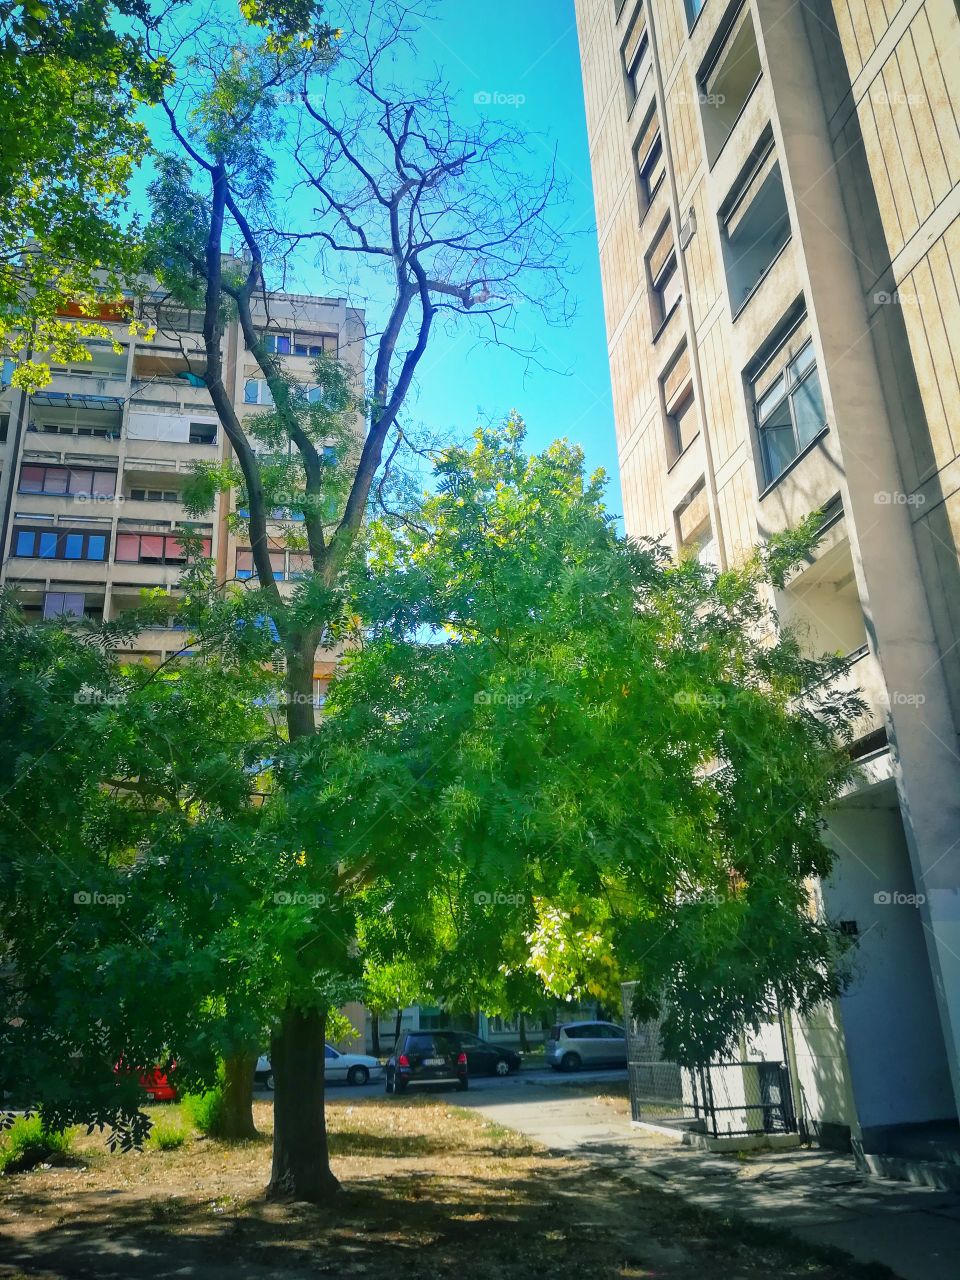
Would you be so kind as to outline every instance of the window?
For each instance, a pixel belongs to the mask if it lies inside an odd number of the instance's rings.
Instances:
[[[299,332],[294,334],[293,345],[293,353],[298,356],[307,356],[316,358],[326,354],[336,357],[338,350],[338,338],[336,334],[309,333]]]
[[[748,6],[744,4],[729,25],[718,52],[698,78],[699,96],[708,161],[711,165],[715,162],[761,77],[762,71],[752,16]]]
[[[659,333],[667,319],[678,305],[682,296],[682,284],[676,251],[674,247],[671,224],[667,221],[660,230],[647,256],[647,262],[650,284],[651,317],[655,338]]]
[[[181,502],[181,496],[178,491],[166,491],[157,489],[131,488],[129,496],[131,500],[157,502]]]
[[[118,532],[116,542],[115,561],[123,563],[182,564],[187,560],[187,553],[181,543],[178,535]],[[210,556],[211,540],[208,536],[201,541],[201,556]]]
[[[289,354],[291,350],[291,340],[289,334],[261,334],[261,341],[266,352],[279,355]]]
[[[638,203],[642,220],[665,176],[665,163],[658,118],[655,109],[651,108],[634,145],[634,159],[638,192]]]
[[[707,0],[684,0],[684,4],[688,26],[688,30],[692,28],[704,6]]]
[[[106,558],[107,537],[105,533],[90,532],[83,530],[41,530],[22,528],[14,528],[14,554],[21,557],[101,561]]]
[[[5,414],[0,414],[0,443],[6,442],[8,437],[9,423],[9,414],[3,413]]]
[[[765,482],[771,485],[828,424],[812,341],[807,335],[805,321],[785,343],[754,381],[755,414]]]
[[[85,596],[81,593],[45,592],[42,615],[44,619],[66,616],[83,618],[84,614]]]
[[[189,444],[215,445],[217,438],[217,429],[214,423],[197,422],[191,421],[189,427]]]
[[[32,464],[24,463],[21,468],[18,491],[22,493],[38,493],[69,496],[92,496],[111,497],[115,494],[116,472],[112,470],[101,470]]]
[[[688,389],[668,414],[668,424],[676,458],[683,453],[696,436],[699,430],[696,419],[694,398],[692,388]]]
[[[691,380],[689,354],[685,344],[672,361],[661,379],[661,390],[666,418],[666,432],[668,461],[671,466],[689,446],[697,436],[699,429]]]
[[[632,109],[636,101],[649,65],[649,40],[643,8],[640,4],[631,23],[621,53],[627,91],[628,108]]]
[[[45,434],[107,439],[119,439],[121,434],[119,424],[108,426],[69,425],[52,423],[44,423],[40,425],[31,422],[28,427],[28,431],[36,433],[41,432]]]
[[[724,263],[733,314],[737,315],[755,291],[790,238],[790,220],[779,165],[773,147],[772,131],[768,128],[758,143],[721,211]]]
[[[266,406],[274,405],[273,396],[265,379],[248,379],[245,384],[244,395],[244,403],[249,404],[258,404]]]
[[[248,548],[238,548],[236,558],[236,579],[245,580],[253,578],[256,574],[252,551]],[[275,581],[283,581],[286,577],[285,553],[281,551],[271,551],[269,555],[273,577]]]

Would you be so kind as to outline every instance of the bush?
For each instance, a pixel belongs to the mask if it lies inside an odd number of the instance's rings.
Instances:
[[[183,1114],[192,1126],[207,1136],[220,1136],[223,1128],[224,1114],[224,1099],[223,1090],[219,1087],[199,1093],[184,1095],[182,1101]]]
[[[167,1151],[176,1149],[182,1146],[186,1139],[186,1130],[181,1124],[168,1120],[155,1121],[146,1140],[147,1148],[159,1151]]]
[[[33,1168],[37,1165],[61,1159],[68,1154],[71,1142],[70,1135],[66,1132],[46,1129],[39,1115],[18,1117],[7,1131],[0,1135],[0,1174],[19,1172]]]

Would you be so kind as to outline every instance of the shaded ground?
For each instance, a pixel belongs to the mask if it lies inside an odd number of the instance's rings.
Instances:
[[[515,1133],[429,1097],[332,1102],[328,1106],[335,1169],[345,1188],[331,1209],[266,1204],[260,1197],[270,1169],[267,1140],[231,1146],[192,1135],[179,1150],[109,1155],[98,1136],[77,1138],[70,1165],[0,1178],[0,1279],[62,1280],[66,1277],[237,1280],[331,1276],[385,1279],[411,1270],[464,1280],[500,1280],[570,1271],[595,1278],[670,1277],[680,1280],[757,1280],[783,1276],[828,1280],[889,1276],[885,1268],[858,1266],[841,1255],[827,1255],[772,1232],[725,1221],[655,1189],[630,1187],[576,1159],[552,1156]],[[267,1132],[273,1119],[269,1104],[256,1105],[258,1127]],[[175,1107],[155,1111],[175,1124]]]

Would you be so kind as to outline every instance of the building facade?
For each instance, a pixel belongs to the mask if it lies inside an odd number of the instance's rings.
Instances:
[[[960,518],[960,20],[953,0],[576,0],[625,520],[628,533],[661,536],[677,551],[733,566],[764,538],[822,509],[824,535],[812,563],[777,595],[780,617],[800,628],[812,651],[843,651],[870,707],[855,748],[863,780],[828,821],[837,869],[819,891],[823,908],[859,938],[854,982],[838,1004],[789,1026],[797,1112],[820,1137],[878,1154],[916,1126],[956,1128],[960,1078]]]
[[[215,510],[201,521],[185,517],[182,489],[195,463],[227,461],[232,453],[203,382],[202,316],[149,296],[140,303],[145,323],[157,327],[151,339],[129,333],[130,312],[106,311],[104,317],[120,350],[106,339],[89,342],[92,359],[72,367],[52,366],[52,383],[42,391],[27,396],[10,387],[8,364],[0,397],[0,583],[14,587],[28,615],[40,618],[66,613],[110,620],[142,603],[141,591],[159,588],[172,598],[169,624],[146,627],[128,648],[133,659],[163,660],[184,650],[189,642],[173,617],[185,555],[176,531],[186,526],[199,534],[203,551],[214,559],[219,580],[225,583],[253,578],[251,553],[229,526],[233,495],[218,494]],[[259,301],[255,317],[288,373],[310,391],[312,369],[320,353],[336,356],[353,370],[362,387],[363,315],[341,300],[279,293]],[[270,393],[234,319],[223,334],[224,379],[241,419],[264,410]],[[272,554],[276,580],[291,584],[307,569],[306,558],[284,546],[288,514],[278,510],[270,528],[277,545]],[[318,700],[332,671],[335,654],[318,654],[314,680]]]

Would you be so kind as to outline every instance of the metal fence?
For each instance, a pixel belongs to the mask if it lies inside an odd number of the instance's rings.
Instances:
[[[623,985],[624,1022],[627,1034],[628,1072],[632,1118],[636,1121],[698,1132],[715,1137],[739,1137],[796,1132],[797,1126],[793,1107],[789,1071],[785,1062],[764,1059],[714,1062],[694,1067],[684,1067],[663,1057],[660,1031],[663,1018],[639,1023],[632,1015],[633,984]]]

